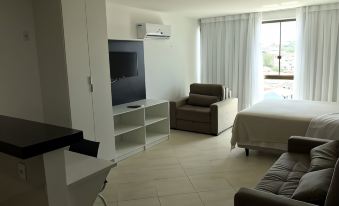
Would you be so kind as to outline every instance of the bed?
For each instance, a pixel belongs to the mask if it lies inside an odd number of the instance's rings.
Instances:
[[[241,148],[260,150],[286,151],[288,139],[291,136],[305,136],[309,125],[312,119],[319,116],[331,113],[339,113],[339,104],[335,103],[311,101],[287,100],[265,100],[259,103],[258,103],[253,106],[238,113],[235,120],[232,132],[231,144],[233,149],[236,145]]]

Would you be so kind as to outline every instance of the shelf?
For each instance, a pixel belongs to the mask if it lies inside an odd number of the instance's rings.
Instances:
[[[115,125],[114,131],[114,135],[117,136],[133,131],[139,129],[143,127],[144,126],[136,125],[131,125],[117,124],[119,125]]]
[[[168,139],[169,137],[169,101],[144,99],[129,103],[113,106],[114,131],[115,147],[116,151],[115,160],[120,161],[157,144]],[[139,105],[142,107],[136,108],[127,108],[131,105]]]
[[[157,132],[148,132],[146,135],[146,144],[149,144],[157,141],[169,136],[169,134]]]
[[[159,122],[167,119],[167,117],[146,117],[145,124],[146,126]]]
[[[150,107],[166,103],[167,105],[168,103],[168,102],[164,100],[158,100],[146,99],[142,99],[144,100],[134,101],[136,102],[127,103],[119,105],[113,106],[113,116],[121,115],[122,114],[131,112],[147,108],[148,107]],[[129,108],[127,107],[132,105],[142,105],[141,107],[137,108]]]
[[[144,145],[136,142],[126,141],[122,141],[118,143],[116,143],[116,153],[118,158],[134,151],[141,148],[143,149]]]

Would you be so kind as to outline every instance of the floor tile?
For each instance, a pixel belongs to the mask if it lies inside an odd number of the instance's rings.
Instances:
[[[179,166],[171,166],[173,167],[163,168],[162,168],[150,170],[148,174],[151,175],[153,180],[164,179],[168,178],[185,177],[186,175],[184,171],[184,169]]]
[[[264,174],[264,171],[253,169],[249,171],[225,172],[225,177],[227,181],[231,184],[234,189],[237,190],[242,187],[252,188],[256,186],[257,184],[261,179]]]
[[[145,183],[133,183],[123,184],[119,184],[118,196],[118,200],[120,201],[125,200],[142,199],[146,198],[155,197],[157,196],[157,193],[155,185],[151,182],[147,182]]]
[[[165,179],[156,181],[156,185],[158,194],[160,196],[178,194],[190,193],[195,192],[195,191],[191,183],[187,177],[182,177],[184,178],[177,178]]]
[[[233,197],[235,192],[241,187],[253,187],[258,182],[268,169],[280,155],[253,151],[250,151],[250,156],[246,158],[244,150],[240,148],[230,149],[231,129],[218,136],[215,136],[172,130],[170,140],[157,145],[120,162],[117,167],[113,168],[107,178],[109,182],[103,194],[108,202],[112,206],[147,205],[151,206],[155,205],[168,206],[199,206],[204,204],[206,206],[233,206]],[[102,206],[101,202],[96,201],[94,206]]]
[[[118,206],[160,206],[160,203],[158,198],[148,198],[146,199],[139,199],[135,200],[123,201],[118,202]]]
[[[199,197],[200,196],[196,193],[192,193],[190,194],[185,194],[169,196],[159,197],[161,204],[161,206],[203,206],[203,204]]]
[[[206,206],[231,206],[233,203],[233,199],[235,192],[233,189],[229,189],[227,190],[218,190],[203,192],[199,192],[199,195],[202,200],[203,204]]]
[[[206,174],[202,175],[190,176],[189,177],[197,192],[205,191],[216,190],[228,189],[232,189],[232,185],[226,180],[223,173],[219,173],[217,174]]]
[[[97,198],[93,206],[105,206],[101,199]],[[107,206],[117,206],[118,204],[118,202],[116,201],[108,201],[105,197],[107,204]]]

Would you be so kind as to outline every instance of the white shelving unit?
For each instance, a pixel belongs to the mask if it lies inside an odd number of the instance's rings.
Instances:
[[[144,127],[141,127],[137,129],[132,131],[121,134],[119,136],[115,136],[115,143],[116,157],[118,161],[126,158],[136,153],[144,150],[145,139],[144,138]]]
[[[169,139],[170,132],[169,119],[169,101],[144,99],[146,100],[143,100],[115,106],[113,108],[114,129],[115,147],[116,154],[115,157],[116,161],[122,160],[130,156],[146,149],[161,142]],[[142,105],[138,108],[127,108],[133,105]]]

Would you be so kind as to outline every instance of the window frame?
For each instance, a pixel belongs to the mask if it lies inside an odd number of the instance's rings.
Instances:
[[[279,43],[279,54],[278,58],[279,62],[279,74],[277,75],[264,75],[265,79],[274,80],[294,80],[294,75],[282,75],[280,74],[281,68],[281,57],[282,39],[282,24],[283,22],[287,22],[296,21],[296,18],[290,18],[292,19],[288,19],[274,20],[262,21],[262,24],[277,23],[279,23]]]

